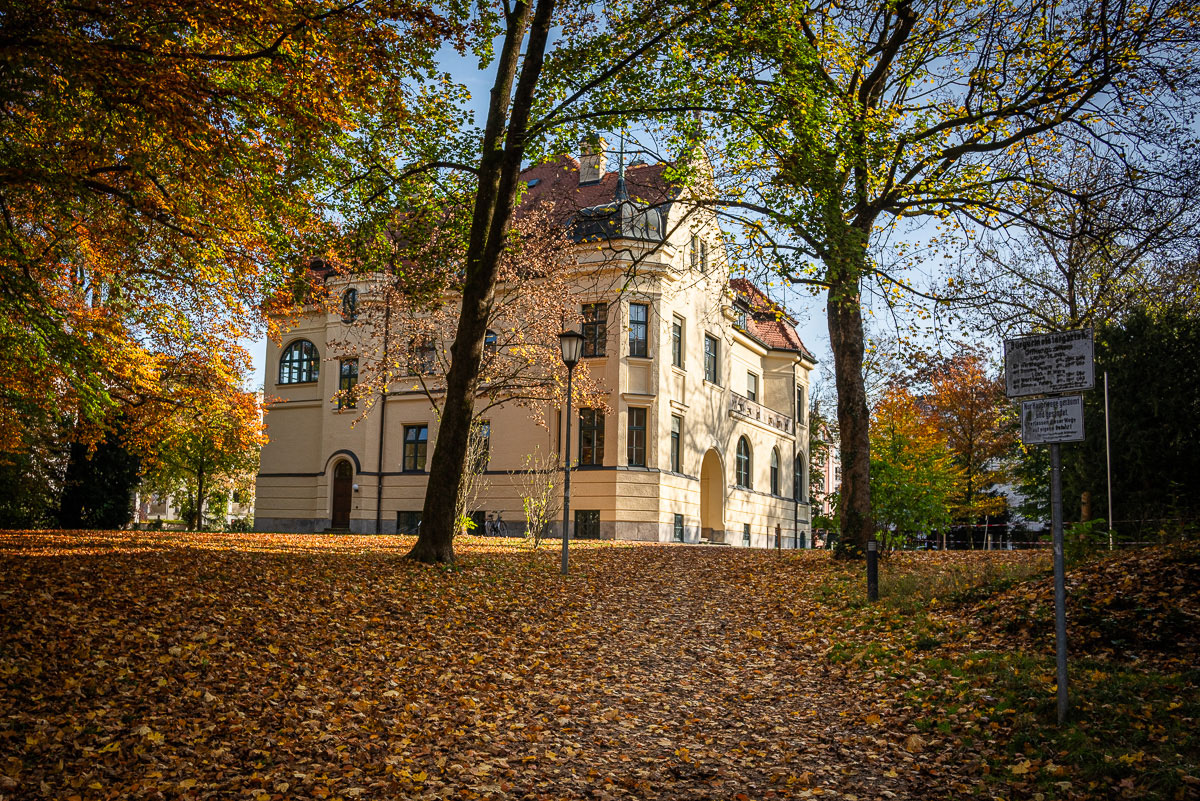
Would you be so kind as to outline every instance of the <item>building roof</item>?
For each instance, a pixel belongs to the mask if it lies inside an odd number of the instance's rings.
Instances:
[[[612,203],[617,199],[619,172],[606,172],[599,181],[581,184],[579,180],[580,162],[574,156],[564,155],[522,171],[521,178],[528,188],[522,203],[530,205],[541,202],[561,203],[565,210],[571,213]],[[667,163],[629,165],[624,172],[624,187],[629,199],[641,205],[665,206],[670,204],[677,194],[679,187],[666,179]]]
[[[772,349],[796,352],[808,360],[815,363],[816,359],[805,347],[795,327],[795,319],[789,315],[783,307],[773,301],[758,287],[744,277],[730,280],[730,286],[737,296],[749,306],[750,312],[747,316],[748,332]]]

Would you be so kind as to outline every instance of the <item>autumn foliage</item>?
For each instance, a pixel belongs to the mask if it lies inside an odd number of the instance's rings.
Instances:
[[[431,67],[431,55],[456,28],[427,8],[386,0],[346,4],[309,0],[281,5],[250,3],[187,6],[144,0],[117,5],[52,2],[6,7],[0,50],[7,76],[0,91],[5,117],[5,146],[0,161],[0,452],[24,447],[23,424],[69,417],[103,426],[111,409],[153,390],[164,364],[186,352],[235,351],[237,341],[262,329],[257,310],[266,297],[337,235],[327,194],[359,158],[364,135],[437,120],[436,93],[425,93],[419,118],[412,108],[419,90],[403,80]]]
[[[962,473],[954,466],[952,454],[934,419],[908,390],[898,387],[889,390],[874,406],[871,423],[871,473],[872,515],[883,533],[882,540],[897,547],[906,543],[911,537],[932,535],[947,528],[951,522],[950,499],[957,491]]]

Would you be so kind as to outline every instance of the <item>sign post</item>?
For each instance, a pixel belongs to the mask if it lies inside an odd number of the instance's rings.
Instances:
[[[1091,328],[1029,337],[1005,341],[1006,394],[1013,398],[1040,395],[1051,396],[1023,402],[1021,410],[1022,441],[1026,444],[1049,444],[1051,463],[1051,519],[1053,542],[1057,699],[1057,720],[1060,725],[1066,721],[1068,707],[1067,645],[1065,607],[1065,572],[1061,467],[1061,443],[1084,441],[1083,399],[1081,395],[1064,393],[1094,388],[1093,341]]]
[[[1055,615],[1057,714],[1058,724],[1064,724],[1067,715],[1068,701],[1067,648],[1065,610],[1065,570],[1061,473],[1061,446],[1057,441],[1050,444],[1051,468],[1051,517],[1052,521]]]

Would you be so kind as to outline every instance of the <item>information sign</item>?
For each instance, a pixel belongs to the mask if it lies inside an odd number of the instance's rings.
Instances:
[[[1005,342],[1005,360],[1006,394],[1011,397],[1061,393],[1094,388],[1094,382],[1092,329],[1031,336]]]
[[[1023,401],[1021,405],[1022,442],[1027,445],[1084,441],[1084,419],[1083,398],[1079,395]]]

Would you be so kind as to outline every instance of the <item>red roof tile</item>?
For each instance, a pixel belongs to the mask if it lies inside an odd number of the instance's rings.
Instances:
[[[808,359],[815,362],[814,358],[804,345],[795,328],[795,321],[783,307],[771,300],[763,291],[745,278],[737,278],[730,281],[730,287],[750,308],[747,322],[750,334],[756,337],[770,348],[774,349],[798,352]]]
[[[520,177],[528,185],[532,182],[523,198],[523,206],[543,202],[550,202],[563,207],[561,212],[564,217],[570,216],[581,209],[611,203],[614,199],[618,177],[618,172],[606,172],[600,181],[579,185],[579,161],[571,156],[561,156],[556,159],[524,170]],[[665,179],[667,164],[650,164],[628,165],[625,174],[626,188],[630,199],[642,204],[661,206],[670,203],[679,188]]]

